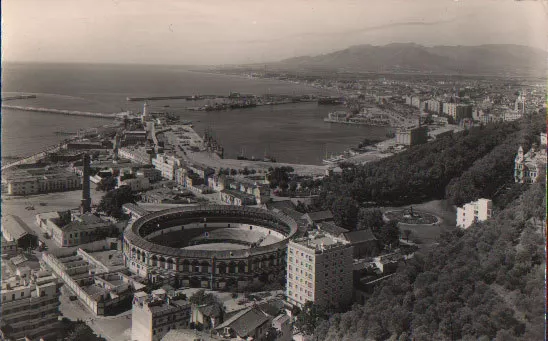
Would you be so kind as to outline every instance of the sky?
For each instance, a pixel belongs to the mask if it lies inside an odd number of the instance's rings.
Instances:
[[[7,61],[166,64],[197,65],[257,63],[275,61],[296,56],[324,54],[359,44],[380,45],[411,42],[428,46],[445,45],[518,44],[548,50],[548,0],[530,1],[497,0],[230,0],[27,0],[2,0],[2,60]]]

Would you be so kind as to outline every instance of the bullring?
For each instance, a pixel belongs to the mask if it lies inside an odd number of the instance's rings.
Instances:
[[[201,287],[215,289],[234,287],[242,288],[254,281],[260,279],[264,281],[285,270],[287,241],[297,233],[298,225],[293,219],[282,214],[258,208],[216,205],[204,205],[206,206],[180,207],[148,214],[131,223],[124,232],[123,252],[126,265],[133,273],[153,281],[159,276],[177,286]]]

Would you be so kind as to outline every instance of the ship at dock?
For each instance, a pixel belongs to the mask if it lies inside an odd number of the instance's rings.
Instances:
[[[345,103],[344,98],[338,97],[321,97],[317,99],[319,105],[341,105]]]
[[[209,153],[213,153],[219,156],[220,158],[224,158],[224,149],[222,146],[215,137],[211,129],[207,128],[204,133],[203,140],[203,145],[204,149],[208,151]]]

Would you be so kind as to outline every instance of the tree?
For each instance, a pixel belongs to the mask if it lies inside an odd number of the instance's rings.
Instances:
[[[190,303],[198,305],[205,305],[218,304],[221,308],[225,309],[223,305],[215,295],[211,293],[206,293],[204,289],[201,289],[196,292],[190,296],[189,301]]]
[[[115,189],[116,185],[117,185],[117,181],[116,177],[112,176],[102,178],[100,182],[97,185],[97,190],[107,192],[111,190]]]
[[[120,188],[107,192],[102,198],[97,209],[113,217],[118,218],[122,217],[122,205],[129,203],[135,203],[136,199],[129,186],[121,186]]]
[[[404,231],[403,229],[403,234],[407,242],[408,240],[409,242],[409,236],[411,235],[412,231],[407,229],[405,229]]]
[[[384,245],[396,246],[399,244],[400,232],[397,221],[391,221],[383,226],[378,233],[378,237]]]
[[[305,334],[312,335],[317,326],[328,317],[326,309],[322,306],[314,304],[309,301],[307,301],[300,312],[297,316],[295,323],[295,327],[296,327]]]
[[[289,184],[289,189],[291,192],[295,192],[297,190],[297,186],[298,186],[297,182],[293,181],[292,180]]]
[[[72,214],[70,210],[66,210],[68,211],[64,211],[58,212],[59,216],[60,224],[60,226],[64,226],[69,224],[72,220]]]
[[[336,197],[331,206],[331,210],[336,224],[341,226],[352,230],[356,228],[357,223],[358,211],[358,206],[356,202],[350,198],[346,197]]]
[[[377,208],[366,208],[359,210],[358,219],[358,229],[376,229],[384,224],[383,218],[383,214],[381,210]]]

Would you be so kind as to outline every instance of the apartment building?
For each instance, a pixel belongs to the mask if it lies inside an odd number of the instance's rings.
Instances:
[[[348,303],[352,299],[353,279],[352,269],[353,257],[353,247],[345,240],[322,233],[316,233],[304,238],[292,240],[288,243],[287,262],[287,279],[286,294],[288,302],[302,307],[308,301],[321,305],[328,306]]]
[[[57,168],[50,169],[46,168],[42,168],[24,169],[20,168],[13,171],[8,171],[2,174],[2,186],[5,190],[5,194],[10,195],[25,195],[75,190],[81,188],[81,181],[77,174],[72,173],[66,170]]]
[[[461,228],[466,229],[476,222],[484,221],[492,217],[492,201],[489,199],[479,199],[476,201],[465,204],[463,207],[457,207],[457,226]]]
[[[134,294],[132,313],[131,341],[157,341],[162,339],[170,330],[177,329],[188,328],[191,310],[191,305],[188,301],[168,296],[164,289],[153,290],[151,296],[143,292],[138,292]]]
[[[176,157],[172,155],[158,154],[156,158],[152,159],[152,164],[156,169],[160,170],[163,178],[170,180],[175,180],[175,174],[176,170],[180,168],[181,166],[180,160]]]
[[[2,322],[0,326],[0,340],[16,340],[26,338],[33,341],[49,337],[56,338],[60,326],[58,320],[60,303],[59,299],[60,293],[57,280],[50,272],[42,270],[31,270],[28,266],[16,267],[8,261],[2,260],[2,271],[1,308]]]

